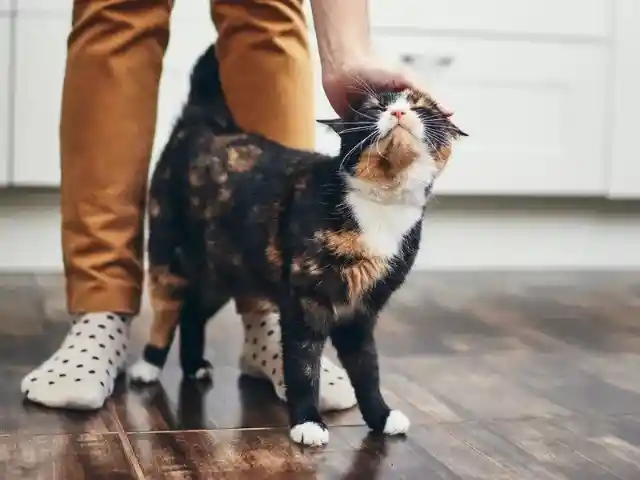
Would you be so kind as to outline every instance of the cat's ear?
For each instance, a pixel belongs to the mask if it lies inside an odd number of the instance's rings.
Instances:
[[[345,126],[344,122],[341,118],[338,118],[334,119],[323,119],[317,120],[319,124],[320,123],[326,125],[339,135],[340,135],[345,128]]]
[[[451,131],[454,138],[464,137],[468,137],[468,134],[463,131],[453,123],[454,122],[449,121]]]

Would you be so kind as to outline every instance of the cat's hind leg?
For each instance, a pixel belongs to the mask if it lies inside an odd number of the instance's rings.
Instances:
[[[153,383],[158,380],[167,358],[177,326],[187,286],[187,280],[170,265],[166,267],[155,266],[150,269],[149,287],[153,314],[153,318],[148,339],[141,356],[128,370],[128,376],[131,381],[141,383]]]
[[[188,284],[187,277],[182,260],[181,251],[184,229],[181,224],[178,204],[172,195],[171,172],[162,158],[152,179],[148,204],[149,224],[148,254],[149,266],[149,279],[148,284],[153,316],[148,339],[140,359],[131,366],[128,371],[129,378],[135,382],[152,383],[158,380],[170,349],[178,322],[178,317]]]
[[[204,354],[206,343],[206,325],[209,319],[213,316],[229,301],[231,297],[218,293],[207,292],[206,296],[190,290],[184,299],[179,317],[180,361],[184,376],[189,379],[207,381],[211,379],[213,370],[211,363],[206,359]]]

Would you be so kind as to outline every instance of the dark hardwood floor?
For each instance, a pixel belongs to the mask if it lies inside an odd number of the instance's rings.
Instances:
[[[0,275],[0,478],[5,479],[363,479],[457,479],[573,480],[640,479],[640,273],[443,273],[415,274],[394,299],[380,321],[377,336],[382,357],[382,382],[388,401],[408,414],[414,423],[406,439],[385,440],[368,434],[357,409],[327,417],[332,429],[329,447],[317,451],[292,446],[287,436],[285,410],[265,382],[239,377],[237,362],[242,330],[231,305],[209,324],[210,356],[215,365],[214,384],[208,389],[181,382],[175,351],[159,386],[133,389],[123,378],[113,399],[97,414],[49,411],[23,402],[18,388],[21,377],[51,353],[67,330],[61,277]],[[145,339],[151,312],[146,310],[134,325],[136,355]]]

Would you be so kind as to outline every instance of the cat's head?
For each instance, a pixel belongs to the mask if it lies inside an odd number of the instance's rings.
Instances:
[[[447,164],[451,151],[452,142],[462,136],[468,136],[452,122],[450,118],[428,94],[407,89],[399,92],[386,92],[366,97],[351,107],[350,112],[344,119],[319,120],[340,135],[342,165],[345,171],[354,178],[386,187],[401,186],[408,181],[428,187]]]

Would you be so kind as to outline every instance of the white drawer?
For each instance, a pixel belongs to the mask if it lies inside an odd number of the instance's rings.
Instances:
[[[613,0],[402,0],[398,1],[386,0],[370,0],[370,18],[372,26],[376,29],[392,29],[400,33],[405,33],[400,29],[405,29],[410,34],[412,30],[418,29],[435,32],[525,35],[543,35],[602,38],[610,34],[611,19]],[[310,24],[313,28],[310,4],[308,2],[305,7]]]
[[[377,36],[375,41],[382,54],[389,57],[410,56],[415,60],[414,68],[436,98],[455,112],[454,121],[470,135],[455,146],[448,168],[437,185],[441,193],[473,195],[601,195],[605,189],[604,162],[606,121],[605,94],[607,68],[607,49],[591,45],[570,45],[419,36]],[[334,115],[318,82],[316,93],[318,117]],[[323,150],[335,148],[334,143],[324,145]],[[315,77],[320,80],[318,69]]]
[[[15,126],[15,154],[13,160],[13,181],[16,185],[57,186],[60,180],[59,165],[59,147],[58,130],[62,87],[66,57],[66,41],[70,26],[71,16],[24,16],[17,20],[17,50],[15,109],[13,121]],[[172,36],[165,60],[165,72],[162,79],[154,154],[162,147],[186,97],[188,90],[188,78],[193,63],[209,42],[215,40],[215,33],[206,14],[198,20],[186,23],[174,21],[176,35]],[[3,127],[0,131],[0,149],[2,142],[2,133],[8,130]],[[0,90],[0,112],[2,108],[2,96],[5,92]],[[9,30],[1,29],[0,36]],[[0,183],[3,169],[0,164]],[[39,141],[32,141],[35,133]],[[8,43],[0,42],[0,48]],[[7,70],[0,69],[0,75]],[[48,78],[44,84],[41,78]]]
[[[20,14],[66,14],[70,19],[72,8],[73,0],[15,0],[15,7]]]
[[[13,181],[16,185],[31,186],[58,186],[60,181],[59,164],[59,142],[58,137],[61,96],[66,57],[66,40],[69,32],[71,17],[57,17],[20,18],[16,20],[16,78],[14,122],[15,134],[14,140]]]
[[[399,2],[388,0],[371,0],[370,14],[372,24],[377,27],[420,28],[431,30],[494,32],[516,34],[528,34],[573,35],[603,37],[609,34],[612,4],[612,0],[403,0]]]
[[[22,14],[27,15],[47,15],[51,14],[58,15],[71,15],[72,11],[73,0],[14,0],[18,11]],[[173,1],[174,5],[173,10],[175,18],[181,20],[209,18],[210,6],[210,0],[157,0],[155,1],[165,2],[168,6]],[[0,0],[0,11],[2,8],[3,3],[9,4],[12,0]]]
[[[373,26],[380,27],[419,29],[442,31],[467,31],[521,34],[539,34],[569,36],[605,37],[610,33],[612,0],[402,0],[398,2],[390,0],[371,0],[371,21]],[[19,13],[24,15],[51,14],[71,15],[72,0],[15,0]],[[209,0],[175,1],[174,15],[181,20],[209,17]],[[11,0],[0,0],[0,11],[4,8],[8,10]],[[305,7],[309,11],[309,1]]]

